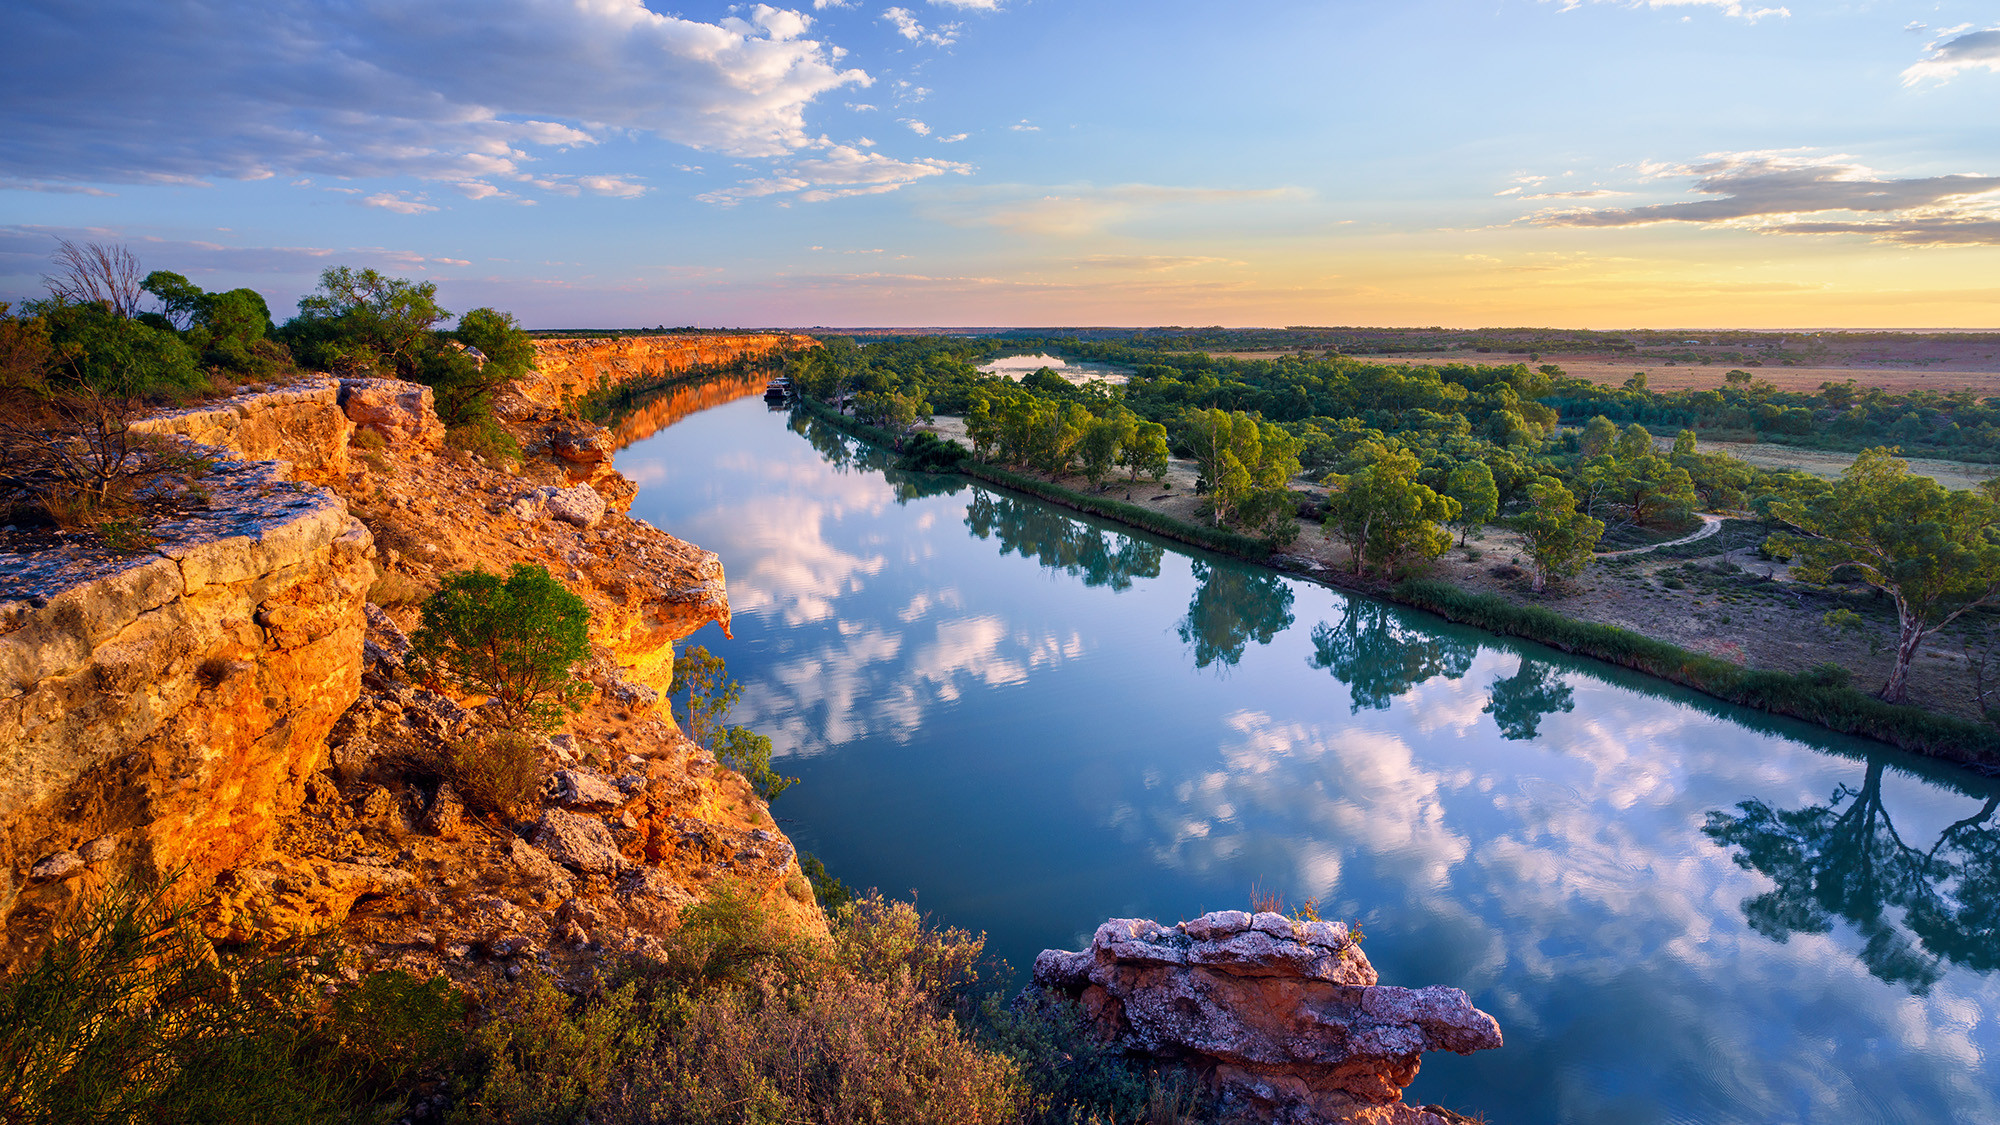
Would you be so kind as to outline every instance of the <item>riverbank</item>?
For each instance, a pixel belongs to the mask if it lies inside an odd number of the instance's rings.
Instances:
[[[1430,612],[1450,621],[1542,643],[1561,651],[1635,670],[1721,699],[1959,764],[1982,774],[2000,775],[2000,732],[1969,718],[1939,709],[1891,705],[1845,682],[1828,664],[1837,664],[1863,683],[1884,660],[1861,639],[1814,626],[1824,610],[1801,589],[1784,590],[1774,567],[1746,570],[1738,560],[1755,551],[1736,535],[1713,536],[1714,555],[1688,557],[1687,548],[1602,562],[1564,591],[1535,596],[1519,566],[1520,544],[1512,532],[1490,527],[1476,544],[1453,550],[1424,577],[1392,583],[1350,573],[1344,550],[1314,524],[1301,521],[1299,539],[1276,554],[1266,541],[1190,522],[1196,500],[1189,466],[1177,463],[1164,491],[1142,481],[1121,500],[1084,492],[1041,476],[1011,472],[967,458],[957,471],[1053,503],[1362,595]],[[854,420],[818,402],[803,402],[801,408],[861,439],[894,448],[900,436]],[[1930,649],[1921,675],[1932,699],[1954,687],[1942,650]],[[945,437],[963,436],[945,420],[932,429]]]

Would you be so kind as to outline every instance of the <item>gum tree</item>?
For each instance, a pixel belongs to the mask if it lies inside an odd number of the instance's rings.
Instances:
[[[1994,524],[2000,521],[2000,504],[1980,492],[1947,490],[1933,479],[1912,473],[1891,447],[1865,449],[1835,483],[1799,485],[1770,511],[1794,531],[1772,537],[1772,547],[1795,557],[1794,575],[1808,582],[1825,583],[1837,568],[1847,567],[1862,581],[1889,596],[1898,611],[1898,633],[1891,675],[1880,696],[1892,704],[1906,701],[1910,666],[1925,640],[1973,609],[2000,603],[2000,548]]]
[[[1551,577],[1568,578],[1580,573],[1589,562],[1604,529],[1603,522],[1576,510],[1576,497],[1555,478],[1543,475],[1527,489],[1531,507],[1513,522],[1526,542],[1534,568],[1533,590],[1541,593]]]
[[[1444,494],[1460,504],[1460,512],[1452,522],[1459,531],[1459,545],[1464,546],[1470,529],[1486,524],[1497,514],[1499,499],[1498,489],[1491,468],[1482,461],[1472,460],[1456,465],[1445,482]]]

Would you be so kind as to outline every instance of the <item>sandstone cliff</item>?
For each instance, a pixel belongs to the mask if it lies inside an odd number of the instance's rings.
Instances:
[[[723,572],[716,556],[617,513],[631,489],[604,455],[583,471],[553,455],[506,467],[445,450],[428,388],[392,381],[314,378],[147,420],[140,428],[207,446],[217,463],[203,481],[208,507],[153,528],[158,547],[131,557],[75,546],[0,556],[0,922],[10,960],[32,952],[67,908],[110,878],[178,872],[182,892],[213,897],[207,916],[217,937],[237,941],[340,928],[369,961],[419,962],[458,974],[618,947],[639,948],[672,926],[680,906],[724,879],[749,888],[801,928],[824,929],[792,850],[746,783],[680,735],[658,701],[671,685],[674,643],[707,623],[729,621]],[[517,825],[471,816],[450,790],[406,766],[470,733],[477,700],[448,700],[409,681],[398,658],[418,600],[442,571],[478,565],[503,570],[516,561],[544,564],[592,606],[596,702],[542,752],[567,773],[542,812]],[[365,429],[387,439],[357,448],[351,438]]]
[[[536,371],[516,383],[516,392],[535,404],[554,407],[602,388],[638,382],[662,381],[675,376],[706,372],[723,373],[742,362],[763,363],[783,355],[820,346],[811,336],[788,333],[720,333],[536,340]]]
[[[1358,943],[1341,923],[1295,920],[1279,914],[1224,911],[1168,928],[1147,920],[1115,919],[1100,925],[1089,948],[1080,952],[1044,951],[1034,965],[1033,988],[1075,998],[1104,1035],[1128,1051],[1198,1068],[1216,1085],[1224,1109],[1282,1125],[1446,1125],[1455,1116],[1434,1107],[1419,1109],[1401,1103],[1402,1090],[1414,1080],[1423,1051],[1448,1050],[1463,1054],[1502,1046],[1498,1024],[1455,988],[1412,989],[1383,986]]]
[[[373,578],[369,535],[334,494],[295,479],[287,462],[222,458],[204,480],[209,506],[155,527],[156,549],[124,556],[79,545],[0,555],[0,920],[10,961],[34,949],[78,894],[109,879],[181,871],[195,885],[257,852],[303,795],[307,777],[324,762],[326,734],[359,693],[364,592]],[[264,456],[300,456],[310,474],[338,472],[351,426],[337,413],[335,384],[321,380],[160,420],[157,431],[243,443]]]

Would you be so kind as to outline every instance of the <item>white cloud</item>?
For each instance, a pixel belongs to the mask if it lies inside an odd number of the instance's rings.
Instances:
[[[937,137],[936,140],[940,143],[956,143],[968,139],[969,133],[959,133],[950,135]]]
[[[1786,7],[1755,7],[1736,0],[1553,0],[1560,3],[1562,12],[1573,10],[1585,2],[1602,3],[1617,3],[1628,7],[1658,9],[1690,7],[1703,7],[1716,9],[1725,15],[1754,21],[1771,16],[1786,18],[1792,14]]]
[[[1019,122],[1009,126],[1009,130],[1020,132],[1035,132],[1040,131],[1040,127],[1030,123],[1026,118]]]
[[[0,143],[0,164],[21,180],[147,182],[310,174],[345,177],[411,176],[460,183],[520,174],[538,149],[586,146],[608,135],[634,133],[738,157],[780,157],[812,142],[803,122],[806,106],[833,89],[871,84],[865,71],[837,68],[835,50],[809,37],[810,16],[761,4],[738,16],[710,23],[656,14],[640,0],[439,0],[423,5],[366,4],[330,6],[306,0],[109,0],[89,7],[53,6],[17,24],[0,86],[11,121]]]
[[[1957,36],[1930,45],[1931,55],[1903,71],[1904,85],[1913,85],[1927,79],[1946,81],[1965,71],[1980,69],[2000,73],[2000,26]],[[1940,32],[1941,37],[1963,29],[1957,28]]]
[[[837,9],[844,9],[856,7],[856,0],[813,0],[814,10]]]
[[[910,130],[920,136],[928,136],[931,132],[931,128],[924,122],[914,119],[901,119],[901,123],[905,124]]]
[[[855,146],[836,144],[822,137],[816,146],[821,155],[787,162],[773,176],[753,179],[733,187],[696,196],[701,201],[729,206],[748,198],[781,196],[807,202],[820,202],[837,198],[890,192],[920,180],[949,173],[970,174],[971,166],[961,163],[928,158],[905,161]]]
[[[912,42],[929,44],[935,46],[949,46],[955,43],[960,24],[940,24],[935,31],[925,27],[908,9],[892,6],[884,11],[881,18],[893,25],[898,34]]]
[[[390,211],[399,214],[408,215],[436,211],[437,207],[424,201],[425,197],[405,192],[383,192],[365,198],[361,201],[364,205]]]
[[[1843,157],[1781,152],[1715,154],[1665,174],[1695,178],[1690,190],[1706,199],[1613,209],[1573,209],[1542,212],[1531,219],[1536,225],[1574,227],[1621,227],[1676,222],[1729,226],[1775,233],[1806,234],[1865,234],[1882,241],[1913,245],[2000,244],[2000,176],[1960,174],[1897,179]]]
[[[621,177],[598,175],[587,175],[579,177],[577,182],[584,188],[596,194],[625,199],[636,198],[644,194],[649,190],[646,186]]]

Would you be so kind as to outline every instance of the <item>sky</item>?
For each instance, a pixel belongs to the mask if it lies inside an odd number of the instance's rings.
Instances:
[[[1719,328],[2000,327],[2000,0],[1897,3],[1863,0],[1329,0],[1242,5],[1188,0],[807,0],[792,7],[695,3],[671,9],[634,0],[10,0],[0,18],[0,301],[36,297],[57,238],[129,244],[146,268],[179,271],[208,289],[257,288],[283,320],[325,267],[351,264],[436,283],[445,308],[507,308],[531,327],[739,326],[1386,325]]]

